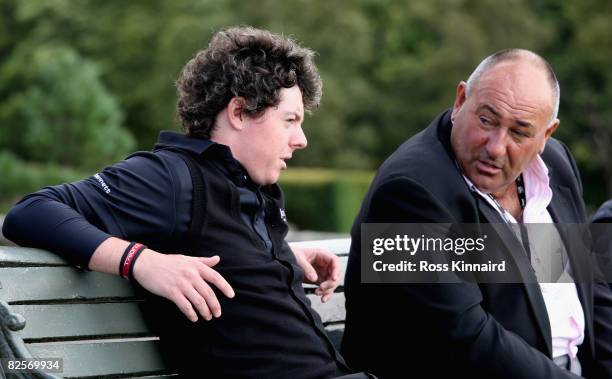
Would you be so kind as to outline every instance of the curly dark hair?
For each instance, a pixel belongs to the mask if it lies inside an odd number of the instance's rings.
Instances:
[[[263,114],[268,107],[275,106],[280,102],[279,93],[280,89],[293,87],[297,84],[301,90],[305,111],[312,111],[319,105],[322,91],[322,82],[313,60],[314,54],[312,50],[300,46],[292,39],[264,30],[248,27],[233,27],[217,32],[212,38],[207,49],[201,51],[185,65],[176,83],[178,91],[177,114],[187,135],[200,138],[210,138],[217,114],[224,109],[233,97],[242,97],[244,101],[242,110],[247,116],[255,118]]]

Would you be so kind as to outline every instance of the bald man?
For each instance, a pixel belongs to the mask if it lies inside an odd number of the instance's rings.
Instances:
[[[466,82],[459,82],[453,107],[436,117],[428,127],[404,143],[381,167],[367,194],[352,231],[352,245],[345,280],[347,319],[343,351],[350,365],[371,371],[381,378],[411,377],[446,377],[450,371],[454,377],[485,378],[543,378],[612,377],[612,297],[606,285],[595,283],[596,269],[582,262],[587,258],[583,250],[574,248],[570,241],[552,227],[543,248],[558,246],[565,260],[565,283],[538,283],[533,256],[541,253],[526,234],[501,236],[497,248],[511,267],[528,267],[526,281],[501,284],[476,282],[436,283],[368,284],[361,282],[361,224],[369,223],[495,223],[504,227],[527,224],[586,223],[580,178],[574,161],[565,145],[551,137],[558,127],[559,85],[553,70],[543,58],[528,50],[512,49],[498,52],[483,60]]]

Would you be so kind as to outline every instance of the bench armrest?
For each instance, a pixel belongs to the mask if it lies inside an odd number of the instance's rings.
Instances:
[[[5,302],[0,300],[0,357],[5,358],[13,358],[17,359],[28,358],[34,358],[17,332],[25,328],[26,320],[22,315],[13,312],[10,306]],[[60,379],[60,377],[46,373],[38,371],[28,374],[14,375],[14,377],[21,378],[29,378],[33,377],[45,379]],[[0,369],[0,374],[2,373],[2,369]]]

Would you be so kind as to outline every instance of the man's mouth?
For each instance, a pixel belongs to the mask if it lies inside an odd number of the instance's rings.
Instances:
[[[502,169],[501,165],[488,161],[479,159],[478,161],[477,159],[476,167],[478,171],[482,174],[489,175],[495,175],[499,173]]]
[[[285,157],[281,158],[282,165],[281,169],[283,170],[287,169],[287,165],[286,160],[289,160],[293,157],[289,156],[287,157]]]

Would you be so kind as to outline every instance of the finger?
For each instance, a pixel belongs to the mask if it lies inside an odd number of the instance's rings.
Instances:
[[[181,295],[182,296],[175,298],[177,299],[172,299],[182,313],[184,313],[190,321],[195,322],[198,320],[197,314],[196,313],[191,303],[185,296]]]
[[[315,294],[318,296],[324,296],[331,293],[334,293],[334,288],[324,289],[318,288],[316,289],[315,290]]]
[[[321,266],[325,268],[326,279],[338,280],[341,274],[341,270],[339,258],[335,255],[330,253],[325,252],[325,254],[320,255],[321,259]]]
[[[205,300],[196,290],[192,288],[192,289],[185,294],[190,303],[191,303],[206,320],[212,320],[212,315],[207,304]]]
[[[340,261],[338,257],[334,255],[334,263],[332,267],[332,274],[331,276],[334,281],[338,281],[340,278],[341,272]]]
[[[332,292],[327,294],[323,296],[322,295],[321,301],[324,303],[330,300],[332,297],[334,293]]]
[[[315,294],[321,298],[321,302],[325,302],[331,298],[333,296],[334,292],[333,290],[326,290],[328,291],[318,290],[319,289],[315,290]]]
[[[320,250],[317,254],[315,259],[312,264],[320,269],[318,271],[320,280],[333,279],[334,275],[339,275],[340,273],[339,260],[337,256],[324,250]],[[321,278],[322,275],[325,278]]]
[[[338,287],[338,282],[331,280],[327,280],[329,281],[322,282],[319,286],[319,288],[323,291],[333,290]]]
[[[202,257],[198,258],[200,261],[209,267],[213,267],[216,265],[220,262],[220,257],[216,255],[212,257]]]
[[[228,282],[216,271],[208,266],[203,266],[200,272],[201,277],[208,283],[213,285],[219,289],[223,294],[229,298],[233,298],[235,296],[235,292]]]
[[[318,276],[316,271],[312,265],[308,262],[304,260],[303,262],[304,262],[302,266],[301,266],[304,272],[304,274],[307,280],[313,283],[316,283],[318,279]]]
[[[221,306],[216,296],[216,295],[212,289],[207,283],[203,281],[198,282],[195,287],[197,291],[204,300],[209,309],[213,316],[217,318],[221,316]]]
[[[315,289],[315,295],[322,297],[331,293],[334,293],[334,290],[330,288],[331,289],[325,290],[323,290],[319,288]]]
[[[323,295],[325,296],[326,295],[333,294],[335,290],[335,287],[333,287],[323,291]]]

